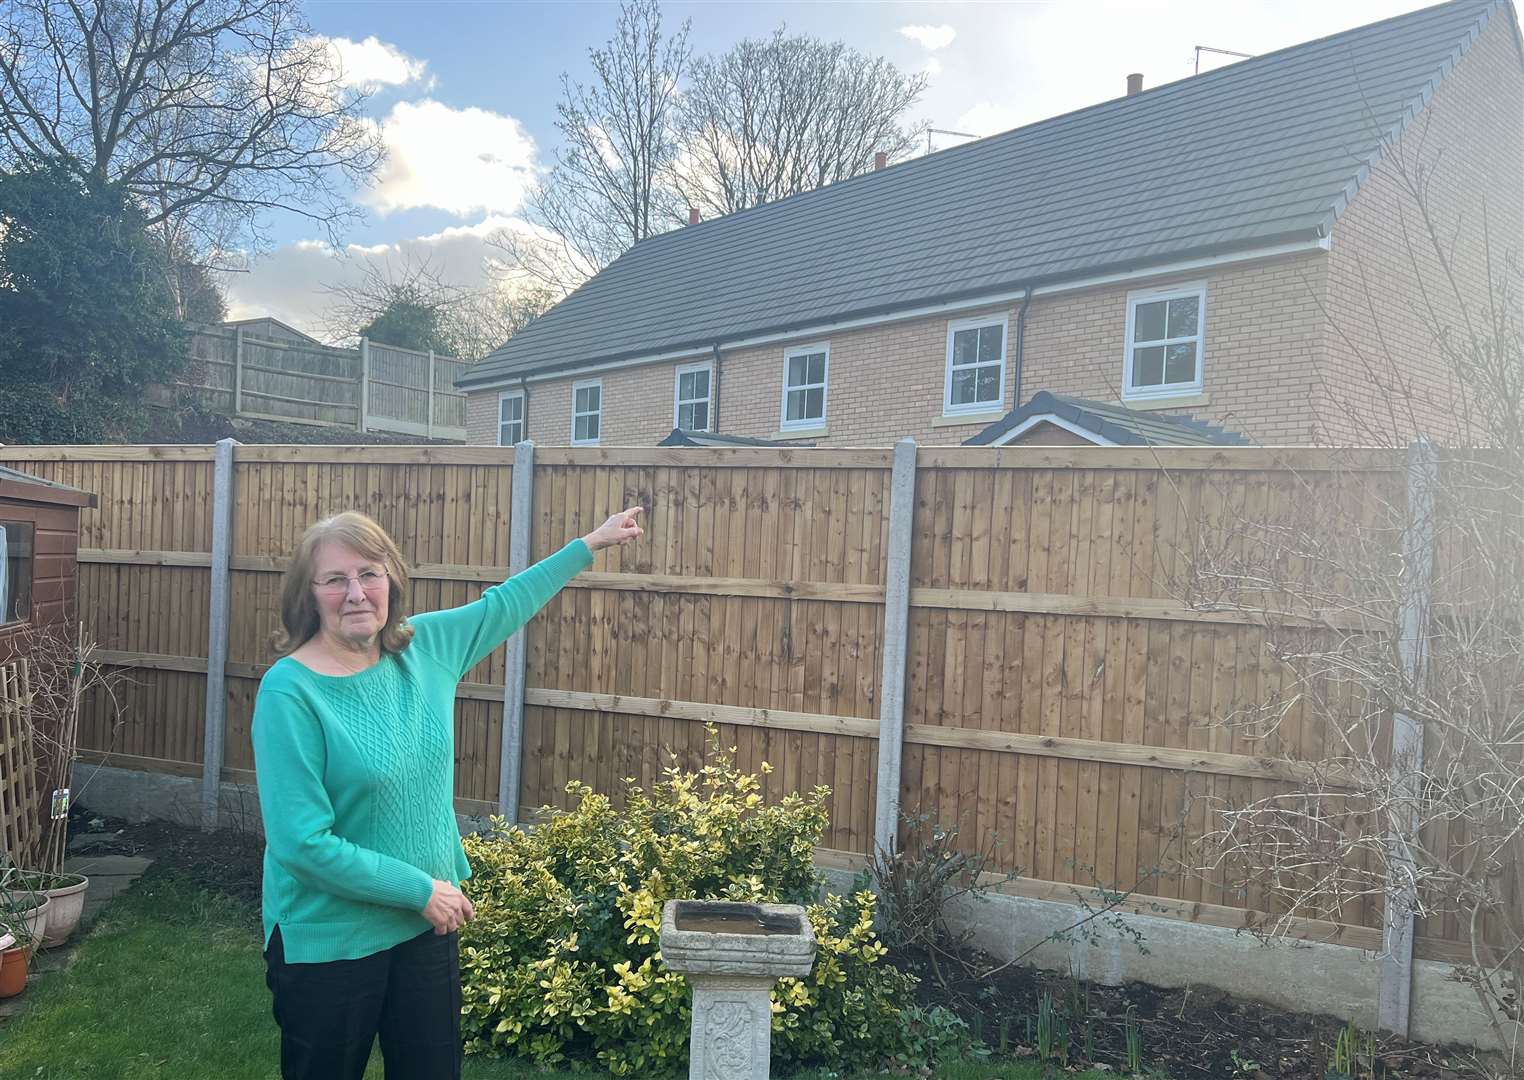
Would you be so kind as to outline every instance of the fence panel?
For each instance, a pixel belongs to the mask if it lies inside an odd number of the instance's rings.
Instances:
[[[242,338],[242,383],[240,412],[245,415],[309,422],[353,429],[358,423],[359,358],[356,352],[316,345],[273,341],[246,336]]]
[[[1201,578],[1200,567],[1229,564],[1256,537],[1287,524],[1295,507],[1318,502],[1333,475],[1276,468],[1186,470],[1165,474],[1171,456],[1145,469],[1078,450],[1050,467],[999,467],[992,452],[932,454],[917,479],[902,802],[905,811],[958,827],[965,851],[995,849],[999,867],[1042,882],[1127,889],[1170,900],[1252,912],[1266,910],[1266,897],[1183,871],[1180,860],[1214,825],[1208,806],[1242,803],[1296,787],[1295,762],[1319,760],[1333,745],[1300,704],[1272,725],[1248,714],[1253,704],[1275,701],[1285,674],[1265,653],[1265,628],[1242,615],[1240,602],[1209,611],[1215,580]],[[1381,926],[1377,905],[1340,912],[1340,922],[1370,929]]]
[[[465,397],[453,383],[471,365],[464,361],[372,342],[363,349],[342,349],[318,344],[260,338],[225,327],[198,327],[191,336],[191,361],[174,386],[196,395],[209,407],[232,415],[353,430],[388,431],[445,440],[465,440]],[[362,386],[367,394],[368,409],[361,417]]]
[[[533,551],[542,556],[626,505],[645,506],[646,535],[639,545],[601,555],[597,566],[552,602],[529,635],[523,805],[566,805],[565,784],[580,779],[621,799],[624,777],[649,786],[672,759],[690,768],[703,758],[706,719],[717,724],[723,746],[736,746],[739,765],[755,772],[765,760],[775,768],[765,781],[769,798],[826,784],[835,791],[827,845],[865,853],[871,840],[884,538],[887,522],[888,453],[834,460],[829,453],[791,461],[787,452],[765,451],[756,466],[710,466],[705,452],[636,453],[644,464],[578,464],[574,452],[543,450],[536,465]]]

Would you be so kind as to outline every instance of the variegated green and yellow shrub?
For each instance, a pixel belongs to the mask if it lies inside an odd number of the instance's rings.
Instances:
[[[873,925],[875,899],[868,891],[812,905],[820,883],[811,856],[827,822],[827,788],[765,806],[757,777],[736,770],[731,755],[714,752],[711,763],[695,773],[672,769],[648,792],[630,783],[623,811],[582,784],[569,786],[577,805],[569,811],[547,811],[543,823],[529,833],[496,820],[492,832],[465,840],[475,875],[465,886],[478,915],[462,932],[463,1023],[469,1052],[509,1053],[545,1064],[596,1063],[616,1075],[667,1076],[686,1068],[691,998],[685,979],[664,967],[657,951],[661,910],[668,898],[699,898],[807,904],[819,947],[813,971],[806,979],[781,979],[774,992],[773,1060],[780,1069],[812,1064],[861,1069],[887,1063],[932,1064],[927,1058],[962,1052],[967,1032],[948,1015],[930,1016],[910,1003],[915,979],[887,963]],[[929,1046],[924,1032],[944,1032]]]

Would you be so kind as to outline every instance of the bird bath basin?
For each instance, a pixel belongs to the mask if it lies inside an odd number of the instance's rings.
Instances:
[[[813,931],[802,906],[678,900],[665,903],[660,934],[661,958],[668,968],[686,975],[693,991],[692,1025],[690,1039],[690,1080],[767,1080],[770,1074],[771,990],[778,977],[805,977],[812,968],[816,947]]]

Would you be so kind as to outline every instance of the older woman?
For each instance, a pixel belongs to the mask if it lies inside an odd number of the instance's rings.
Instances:
[[[457,885],[471,873],[459,838],[453,806],[453,719],[456,685],[466,672],[517,631],[604,547],[627,543],[642,534],[634,507],[464,606],[408,617],[402,607],[408,590],[407,570],[396,544],[374,521],[359,513],[342,513],[309,527],[285,576],[279,658],[262,679],[256,699],[252,732],[265,834],[263,913],[268,983],[280,1032],[283,1078],[360,1079],[378,1034],[389,1080],[460,1077],[458,928],[475,914]]]

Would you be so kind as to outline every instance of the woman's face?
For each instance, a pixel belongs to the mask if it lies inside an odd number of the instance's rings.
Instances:
[[[385,624],[388,614],[388,576],[384,563],[366,558],[343,544],[329,541],[320,545],[316,553],[312,586],[320,617],[322,633],[356,645],[373,643]]]

